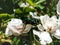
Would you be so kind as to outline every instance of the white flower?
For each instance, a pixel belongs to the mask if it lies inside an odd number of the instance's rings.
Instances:
[[[52,42],[52,40],[49,33],[47,32],[40,32],[33,30],[33,33],[39,37],[40,41],[41,44],[44,45],[48,44]]]
[[[27,24],[25,27],[21,19],[13,19],[9,22],[8,23],[5,34],[11,36],[9,35],[13,35],[17,36],[23,34],[21,33],[25,33],[29,32],[32,26],[33,25]]]
[[[50,19],[49,16],[45,15],[46,16],[41,16],[41,18],[40,18],[44,29],[49,32],[53,34],[55,38],[56,37],[58,39],[60,39],[60,34],[58,36],[58,33],[60,33],[60,28],[59,29],[60,25],[60,16],[58,20],[56,17],[57,16],[52,16]],[[38,25],[38,27],[39,27],[39,26]],[[41,26],[40,25],[40,27],[41,27]]]
[[[22,20],[18,19],[11,19],[10,23],[9,21],[8,23],[5,34],[8,35],[20,35],[23,28],[23,24]]]
[[[29,5],[29,3],[25,2],[27,3],[23,3],[19,6],[22,7],[28,7]]]
[[[57,16],[52,16],[51,18],[47,15],[43,15],[45,16],[40,16],[40,18],[42,25],[41,24],[37,25],[37,26],[40,31],[44,31],[45,30],[50,33],[55,37],[58,39],[60,39],[60,16],[58,20],[56,17]]]
[[[41,19],[42,26],[40,26],[41,27],[46,30],[46,31],[51,32],[55,31],[57,27],[57,18],[54,16],[51,17],[51,18],[47,15],[43,15],[45,16],[40,16],[40,21]],[[37,26],[38,28],[39,26],[40,24]],[[37,29],[41,30],[39,28]]]

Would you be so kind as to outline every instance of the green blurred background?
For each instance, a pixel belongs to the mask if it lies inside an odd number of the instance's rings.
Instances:
[[[39,20],[37,20],[33,18],[30,17],[29,12],[36,12],[34,11],[38,12],[38,16],[42,15],[47,14],[50,16],[55,15],[57,16],[56,9],[56,5],[58,1],[59,0],[0,0],[0,35],[3,35],[1,36],[0,37],[2,37],[4,36],[3,40],[4,39],[8,38],[7,39],[7,40],[11,40],[12,42],[7,41],[7,42],[12,43],[14,44],[10,44],[13,45],[32,45],[35,43],[33,42],[32,44],[33,38],[33,37],[32,33],[29,33],[33,31],[30,31],[27,36],[17,36],[19,37],[13,36],[9,37],[4,35],[6,27],[7,27],[7,23],[13,18],[17,18],[22,19],[24,23],[29,23],[33,25],[37,25],[39,22],[40,24]],[[21,2],[22,3],[27,3],[25,2],[30,3],[28,4],[34,8],[30,8],[29,6],[27,7],[20,7]],[[59,39],[57,42],[57,38],[56,40],[53,36],[54,42],[51,44],[48,45],[59,45],[60,43]],[[5,42],[5,44],[3,41],[3,43],[0,41],[1,42],[0,45],[9,45],[11,45]],[[40,44],[35,41],[36,43],[36,45],[40,45]],[[1,41],[2,38],[0,38]],[[31,30],[32,30],[32,29],[31,28]],[[28,38],[29,37],[31,38]],[[37,38],[38,40],[38,37]]]

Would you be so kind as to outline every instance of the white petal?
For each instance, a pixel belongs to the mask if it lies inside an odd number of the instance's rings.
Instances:
[[[57,14],[60,15],[60,12],[57,11]]]
[[[59,15],[59,19],[60,21],[60,17]]]
[[[37,26],[40,31],[44,31],[44,29],[42,25],[41,24],[37,25]]]
[[[44,24],[48,19],[49,21],[49,16],[47,15],[43,15],[45,16],[40,16],[41,23]]]
[[[39,18],[41,17],[37,16],[37,12],[32,13],[34,12],[29,12],[29,13],[32,17],[36,19],[41,19]]]
[[[60,0],[59,0],[57,4],[57,14],[59,14],[60,16]]]
[[[33,12],[29,12],[29,14],[33,16],[35,14]]]
[[[44,41],[42,40],[40,41],[41,45],[45,45],[48,44]]]
[[[8,29],[10,28],[6,28],[5,35],[11,36],[12,34],[12,32]]]
[[[27,24],[25,29],[24,29],[23,33],[25,33],[29,32],[32,27],[32,25],[31,24]]]
[[[37,16],[37,12],[34,12],[34,15]]]
[[[33,30],[33,33],[39,37],[40,36],[40,32],[35,30]]]
[[[19,6],[21,7],[25,7],[25,3],[23,3]]]
[[[13,18],[15,19],[11,19],[11,21],[7,24],[9,25],[18,27],[19,25],[21,29],[23,27],[23,23],[21,19],[19,19]]]
[[[27,3],[23,3],[19,6],[22,7],[28,7],[29,5],[29,3],[25,2]]]
[[[12,23],[17,23],[15,24],[19,23],[17,24],[22,24],[22,21],[23,20],[14,18],[12,19],[11,20]]]
[[[14,35],[16,33],[18,35],[22,34],[19,32],[20,31],[15,28],[11,26],[10,26],[8,27],[13,34]]]
[[[53,16],[52,15],[51,20],[56,21],[57,21],[57,17],[55,16]]]
[[[45,43],[49,43],[48,44],[52,42],[52,38],[51,38],[49,33],[47,32],[41,32],[40,36],[39,36],[41,41],[45,41]]]
[[[54,34],[52,35],[58,39],[60,39],[60,30],[58,29],[57,28],[56,32],[52,33]]]
[[[28,5],[30,4],[26,2],[26,7],[30,6]]]

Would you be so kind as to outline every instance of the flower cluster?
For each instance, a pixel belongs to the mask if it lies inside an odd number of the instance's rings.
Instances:
[[[41,23],[42,24],[38,24],[37,26],[40,31],[40,32],[33,30],[33,33],[39,37],[40,39],[40,43],[43,45],[45,45],[52,42],[52,38],[50,37],[52,36],[57,37],[55,38],[60,39],[60,15],[58,19],[56,16],[49,17],[47,14],[43,16],[38,17],[40,16],[37,16],[37,14],[35,15],[36,12],[32,13],[34,12],[30,12],[30,16],[31,14],[33,18],[40,19]],[[50,35],[51,35],[51,36],[50,36]]]

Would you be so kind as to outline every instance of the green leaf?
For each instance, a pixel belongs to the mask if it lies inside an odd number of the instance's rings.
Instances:
[[[16,42],[17,41],[17,37],[14,37],[13,41]]]
[[[0,17],[1,21],[2,19],[5,20],[13,18],[14,16],[6,13],[2,13],[1,15],[0,13]]]
[[[20,41],[20,39],[18,39],[16,43],[16,45],[18,45]]]
[[[44,9],[44,6],[43,6],[39,4],[40,5],[36,5],[37,8]]]
[[[17,9],[16,9],[15,13],[22,13],[22,12],[19,8]]]
[[[36,4],[42,3],[43,2],[47,0],[38,0],[40,1],[36,2]]]
[[[36,4],[31,1],[33,0],[26,0],[28,3],[34,7],[35,5]]]
[[[28,12],[35,11],[35,9],[32,9],[28,7],[26,7],[25,10],[25,12]]]

